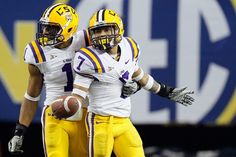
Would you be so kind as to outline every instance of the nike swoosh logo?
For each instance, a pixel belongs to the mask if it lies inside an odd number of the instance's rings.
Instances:
[[[56,55],[50,55],[50,58],[51,60],[57,57]]]

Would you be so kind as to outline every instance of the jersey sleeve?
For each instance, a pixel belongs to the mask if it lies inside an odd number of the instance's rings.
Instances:
[[[24,61],[25,63],[34,64],[35,65],[36,64],[35,61],[32,51],[29,46],[29,45],[28,43],[24,50]]]
[[[130,37],[126,37],[127,40],[131,48],[132,52],[133,59],[137,62],[140,56],[141,52],[139,45],[135,40]]]
[[[24,51],[24,62],[28,63],[29,64],[37,65],[46,61],[46,58],[44,54],[43,50],[37,41],[33,41],[29,43],[28,43],[25,48]]]
[[[36,61],[35,56],[33,53],[32,49],[30,47],[28,43],[26,47],[25,46],[24,55],[24,62],[30,64],[36,65]]]
[[[77,88],[77,86],[82,87],[88,89],[89,89],[90,86],[93,81],[93,79],[89,77],[84,76],[77,73],[76,73],[73,84],[74,84],[74,89],[73,87],[72,93],[80,96],[84,98],[87,98],[85,97],[89,94],[87,92],[79,88]]]
[[[95,50],[93,50],[91,46],[90,47],[82,48],[77,52],[74,61],[74,68],[75,72],[79,73],[80,74],[90,75],[94,77],[95,77],[95,74],[101,74],[105,72],[105,69],[102,63],[100,58],[99,57],[96,53]]]
[[[75,73],[74,85],[82,86],[83,87],[88,89],[96,77],[94,76],[96,73],[95,66],[94,68],[93,62],[85,52],[84,53],[85,49],[84,47],[77,52],[76,53],[74,60],[74,63],[73,68],[76,74]],[[87,95],[88,94],[84,91],[80,89],[76,88],[76,86],[74,86],[72,93],[75,94],[82,96],[84,99]]]
[[[86,76],[92,78],[93,78],[93,74],[94,75],[96,70],[95,69],[94,64],[93,66],[93,62],[89,57],[83,50],[83,48],[81,49],[77,52],[76,53],[74,60],[74,64],[73,67],[75,72],[80,75]]]

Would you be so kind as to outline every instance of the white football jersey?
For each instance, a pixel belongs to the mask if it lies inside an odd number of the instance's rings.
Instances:
[[[73,59],[75,55],[75,52],[79,50],[80,48],[88,46],[89,42],[88,39],[88,35],[87,31],[83,30],[84,31],[78,31],[73,37],[72,43],[69,47],[62,49],[58,49],[51,46],[46,46],[44,47],[39,44],[38,41],[33,41],[27,45],[25,49],[24,60],[27,64],[32,64],[38,67],[43,76],[45,88],[46,88],[46,99],[43,105],[48,105],[52,103],[57,97],[70,94],[73,88],[74,73],[73,68]]]
[[[111,115],[121,117],[129,117],[131,110],[131,105],[130,98],[124,98],[121,96],[122,92],[122,87],[125,82],[132,80],[132,76],[134,72],[138,69],[137,61],[139,54],[139,47],[133,39],[123,37],[122,41],[119,44],[120,49],[121,53],[119,61],[114,60],[110,54],[101,52],[97,50],[90,46],[90,47],[80,49],[76,54],[74,61],[74,70],[76,71],[76,75],[74,83],[89,89],[89,102],[88,111],[98,114],[106,116]]]

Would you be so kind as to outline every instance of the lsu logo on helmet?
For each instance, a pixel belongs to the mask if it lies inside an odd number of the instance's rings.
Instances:
[[[60,43],[64,42],[68,40],[76,33],[79,21],[79,19],[78,15],[74,9],[66,4],[58,3],[46,9],[39,21],[38,26],[38,31],[36,35],[36,37],[40,44],[44,46],[52,45],[56,45]]]
[[[121,40],[124,33],[124,28],[122,20],[118,14],[111,10],[107,9],[102,9],[93,14],[93,15],[90,19],[88,31],[91,38],[92,46],[97,49],[101,50],[105,50],[110,49],[117,45]],[[95,37],[95,32],[104,27],[109,28],[109,26],[112,30],[112,31],[111,35],[106,35],[97,37],[96,35]]]

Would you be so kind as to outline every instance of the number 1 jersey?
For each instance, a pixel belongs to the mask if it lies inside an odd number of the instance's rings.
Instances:
[[[37,40],[29,43],[25,48],[24,61],[29,64],[32,64],[38,67],[43,76],[46,93],[46,99],[43,105],[49,105],[58,97],[62,95],[66,95],[71,94],[73,87],[74,74],[73,69],[73,60],[76,51],[77,51],[82,47],[88,46],[88,36],[87,31],[83,30],[84,31],[78,31],[73,37],[72,43],[69,47],[62,49],[58,49],[54,47],[50,46],[46,46],[44,47],[39,44]]]

